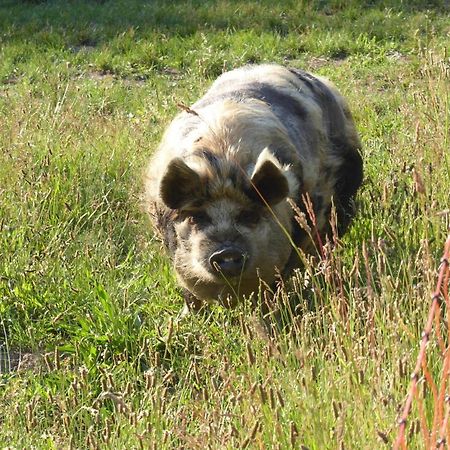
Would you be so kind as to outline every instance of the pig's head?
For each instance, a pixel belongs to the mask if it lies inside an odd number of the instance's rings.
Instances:
[[[160,198],[167,208],[173,211],[175,238],[174,265],[181,284],[201,301],[217,299],[229,305],[257,290],[261,279],[270,285],[274,282],[277,269],[283,271],[292,250],[290,242],[292,211],[285,199],[299,186],[288,167],[283,167],[267,148],[260,154],[255,163],[244,168],[231,156],[221,158],[207,151],[203,151],[193,159],[174,158],[170,162],[160,181]]]

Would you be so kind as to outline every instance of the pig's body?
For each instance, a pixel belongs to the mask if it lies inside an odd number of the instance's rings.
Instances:
[[[146,177],[146,202],[155,226],[162,236],[172,258],[181,285],[186,289],[193,304],[198,307],[204,300],[236,300],[257,290],[261,279],[269,285],[273,284],[277,271],[286,274],[299,264],[293,242],[307,252],[312,244],[311,239],[297,226],[288,198],[302,207],[304,196],[309,196],[313,204],[317,230],[323,235],[328,231],[332,201],[336,207],[340,234],[344,232],[353,214],[353,198],[362,180],[362,161],[358,151],[360,144],[349,109],[339,93],[327,82],[304,72],[275,65],[244,67],[224,74],[215,81],[207,93],[187,111],[180,113],[169,126],[158,149],[148,167]]]

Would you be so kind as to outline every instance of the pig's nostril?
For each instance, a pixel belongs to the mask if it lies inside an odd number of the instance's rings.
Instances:
[[[243,251],[236,247],[226,247],[215,252],[210,256],[209,261],[211,267],[217,271],[222,273],[226,276],[235,276],[240,275],[242,271],[244,266],[246,257]]]

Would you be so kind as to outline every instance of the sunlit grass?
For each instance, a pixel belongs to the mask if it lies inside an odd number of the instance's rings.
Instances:
[[[376,448],[392,446],[398,416],[405,397],[449,220],[450,201],[448,11],[440,2],[321,2],[170,2],[104,1],[78,2],[46,1],[10,2],[0,2],[0,352],[9,371],[0,376],[0,444],[20,448],[207,448]],[[324,261],[312,260],[279,293],[271,315],[265,322],[246,303],[231,311],[215,305],[202,314],[177,321],[182,300],[170,265],[141,208],[142,170],[180,102],[190,105],[219,73],[242,64],[266,61],[295,65],[330,77],[349,100],[364,145],[365,181],[358,198],[359,210],[351,228]],[[411,448],[423,448],[414,410],[408,430]],[[436,376],[441,370],[438,348],[431,340],[429,365]]]

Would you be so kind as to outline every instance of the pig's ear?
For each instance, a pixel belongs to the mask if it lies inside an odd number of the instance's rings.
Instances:
[[[160,186],[160,195],[164,203],[171,209],[179,209],[185,206],[191,202],[197,199],[201,192],[201,181],[199,175],[187,165],[184,162],[181,158],[173,158],[169,164],[162,178]]]
[[[252,193],[252,197],[259,202],[263,202],[262,198],[270,205],[274,205],[285,199],[289,194],[289,186],[288,181],[275,157],[266,150],[264,150],[258,158],[255,168],[251,177],[251,181],[254,192]]]

